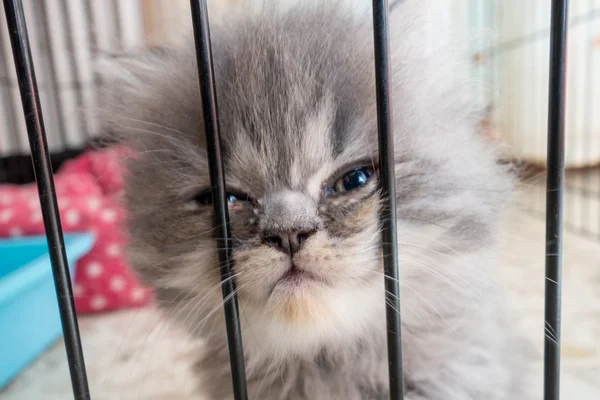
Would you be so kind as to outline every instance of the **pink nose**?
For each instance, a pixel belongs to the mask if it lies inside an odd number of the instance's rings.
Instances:
[[[274,235],[268,235],[263,238],[264,243],[281,251],[292,256],[301,249],[302,245],[308,238],[317,232],[314,230],[308,230],[304,231],[298,231],[286,232]]]

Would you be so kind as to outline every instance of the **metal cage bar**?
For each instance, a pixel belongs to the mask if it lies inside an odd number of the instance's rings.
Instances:
[[[21,0],[4,0],[4,6],[22,103],[29,141],[43,219],[48,245],[61,320],[74,397],[78,400],[90,400],[89,390],[71,284],[54,184],[40,101],[23,7]]]
[[[391,93],[391,71],[389,51],[389,38],[390,34],[388,21],[389,9],[387,0],[372,0],[376,88],[379,165],[380,175],[379,179],[383,202],[381,213],[382,233],[381,238],[384,267],[388,358],[390,399],[403,399],[403,384],[401,334],[399,277],[398,272],[397,253],[396,204],[394,162],[394,144],[392,124],[393,117]]]
[[[561,277],[563,226],[564,170],[565,91],[568,12],[568,0],[552,0],[550,46],[549,98],[548,109],[547,179],[546,187],[547,191],[546,204],[545,299],[544,386],[544,400],[558,400],[560,396],[560,357]]]
[[[200,88],[210,177],[214,214],[214,223],[217,242],[226,328],[230,359],[234,398],[238,400],[244,400],[248,398],[247,392],[242,341],[235,281],[233,273],[231,239],[223,166],[220,143],[220,129],[218,115],[217,95],[215,86],[208,13],[206,0],[190,0]]]

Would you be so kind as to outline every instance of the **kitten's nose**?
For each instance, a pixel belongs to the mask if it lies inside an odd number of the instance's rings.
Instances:
[[[316,233],[316,230],[301,230],[297,231],[286,232],[274,235],[268,235],[263,238],[264,243],[281,251],[292,256],[301,249],[302,245],[308,238]]]

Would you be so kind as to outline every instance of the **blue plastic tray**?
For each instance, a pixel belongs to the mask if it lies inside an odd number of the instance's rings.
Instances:
[[[47,243],[44,235],[24,238],[0,240],[0,389],[4,386],[60,337],[62,332]],[[65,234],[65,246],[72,277],[75,262],[89,251],[94,241],[92,234]]]

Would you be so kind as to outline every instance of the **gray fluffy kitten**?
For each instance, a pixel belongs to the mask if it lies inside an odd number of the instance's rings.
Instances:
[[[338,3],[335,7],[321,4],[282,11],[267,10],[229,24],[213,22],[212,39],[235,263],[250,399],[329,400],[387,399],[387,366],[384,305],[384,280],[381,261],[373,46],[370,13],[354,14]],[[499,218],[511,186],[511,179],[495,161],[495,153],[477,136],[475,112],[469,103],[467,85],[456,82],[460,51],[436,22],[431,0],[408,0],[395,4],[391,15],[396,182],[405,384],[408,400],[503,400],[524,398],[516,377],[522,375],[519,349],[499,310],[501,299],[494,281],[493,247]],[[130,159],[126,198],[129,216],[130,262],[141,278],[155,289],[157,303],[195,336],[206,340],[208,349],[197,364],[200,386],[213,399],[230,399],[232,393],[213,227],[212,208],[194,49],[191,41],[181,48],[135,60],[124,60],[103,71],[113,81],[108,119],[138,153]]]

